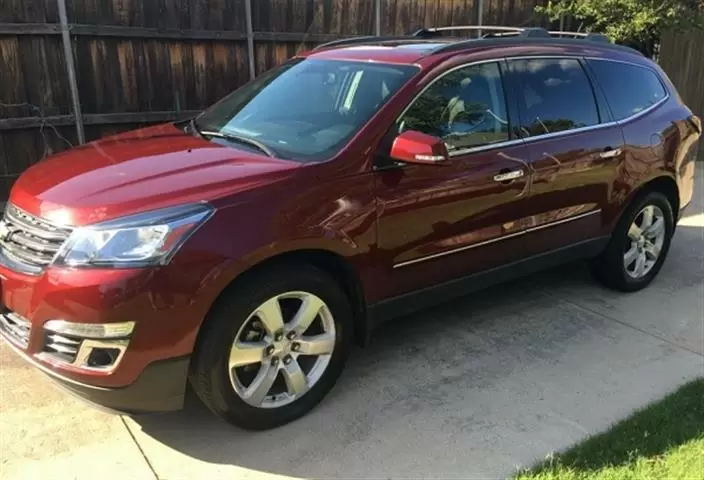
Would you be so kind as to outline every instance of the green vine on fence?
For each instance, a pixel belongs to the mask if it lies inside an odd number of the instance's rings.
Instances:
[[[655,46],[664,32],[670,30],[681,31],[704,28],[704,0],[551,0],[546,6],[536,6],[536,11],[546,14],[553,20],[566,17],[570,17],[582,22],[582,26],[585,30],[604,33],[615,41],[633,46],[651,57],[655,50]]]

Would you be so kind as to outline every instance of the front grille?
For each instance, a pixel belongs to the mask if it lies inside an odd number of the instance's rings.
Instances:
[[[82,339],[75,337],[71,337],[47,331],[46,334],[44,351],[65,363],[73,364],[75,360],[82,343]]]
[[[28,320],[10,311],[5,311],[0,316],[0,330],[10,341],[24,349],[27,348],[29,341],[31,325]]]
[[[55,256],[69,236],[72,230],[66,227],[58,227],[25,212],[13,206],[8,204],[2,221],[4,234],[0,236],[0,253],[11,262],[10,267],[15,266],[23,272],[37,274],[42,272],[53,260]]]

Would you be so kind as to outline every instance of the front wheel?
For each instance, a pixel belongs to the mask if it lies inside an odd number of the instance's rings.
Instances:
[[[592,269],[597,279],[606,286],[619,291],[632,292],[646,287],[657,275],[663,264],[667,255],[674,230],[674,216],[671,204],[663,194],[652,190],[641,197],[627,210],[613,234],[611,240],[603,254],[592,262]]]
[[[198,343],[191,374],[191,381],[197,394],[210,410],[236,426],[252,430],[269,429],[292,421],[304,415],[320,402],[333,386],[341,373],[351,345],[352,318],[348,300],[334,280],[318,269],[307,266],[296,266],[267,271],[234,287],[229,294],[209,315]]]

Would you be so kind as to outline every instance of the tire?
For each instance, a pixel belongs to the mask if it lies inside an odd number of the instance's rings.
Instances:
[[[666,197],[662,193],[655,191],[649,191],[636,198],[620,220],[605,251],[591,263],[591,269],[596,279],[608,288],[623,292],[634,292],[642,289],[649,285],[659,272],[667,256],[674,231],[674,217],[672,206]],[[632,225],[636,222],[636,227],[645,220],[643,215],[646,210],[655,212],[654,219],[661,213],[662,217],[663,232],[662,243],[658,249],[659,253],[654,260],[651,251],[651,246],[658,243],[647,239],[643,240],[645,246],[641,245],[640,240],[634,241],[637,236],[638,229],[631,233]],[[638,263],[628,263],[632,256],[627,255],[633,252],[634,244],[636,249],[645,249],[635,253],[640,257],[642,251],[646,256],[646,262],[650,262],[650,268],[641,275],[637,277]],[[635,262],[640,262],[637,256]]]
[[[198,396],[211,411],[232,425],[249,430],[266,430],[292,422],[312,410],[334,386],[343,369],[351,347],[353,334],[353,319],[348,299],[334,279],[319,269],[305,265],[288,265],[258,273],[233,286],[213,308],[205,322],[198,340],[191,367],[190,380]],[[300,301],[299,313],[304,305],[315,305],[310,311],[318,307],[318,299],[324,305],[306,333],[316,328],[323,333],[307,337],[303,332],[286,346],[287,337],[294,334],[294,320],[284,324],[284,334],[280,342],[276,342],[276,334],[269,329],[266,315],[257,312],[269,312],[265,306],[275,301],[284,317],[295,310],[294,303]],[[266,345],[262,362],[231,369],[230,365],[240,358],[230,351],[240,353],[246,350],[242,345],[255,345],[258,350],[260,344]],[[250,391],[263,391],[252,387],[263,372],[268,372],[262,378],[277,376],[270,390],[276,394],[276,388],[287,391],[274,396],[268,394],[259,405],[260,395],[249,395]],[[330,355],[307,356],[303,353],[295,354],[291,349],[314,344],[305,339],[323,339],[332,351]],[[304,374],[306,391],[299,396],[292,385],[300,385],[300,371]],[[246,343],[253,331],[257,340],[253,343]],[[295,377],[288,371],[296,365],[299,369]],[[312,366],[309,373],[305,371],[305,362]],[[255,377],[248,385],[246,375]],[[266,348],[273,350],[269,357],[266,353]],[[296,339],[302,342],[294,345]]]

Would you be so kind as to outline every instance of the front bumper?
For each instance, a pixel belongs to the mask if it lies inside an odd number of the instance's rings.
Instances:
[[[167,412],[180,410],[183,406],[187,381],[186,381],[189,364],[189,357],[156,362],[147,366],[135,382],[125,387],[110,389],[81,384],[54,377],[58,386],[85,401],[99,408],[119,413],[130,415]]]
[[[46,373],[60,388],[101,409],[113,412],[133,415],[138,414],[167,412],[180,410],[183,406],[186,388],[190,356],[154,362],[146,367],[133,383],[119,388],[108,388],[85,384],[60,375],[54,371],[29,356],[5,337],[0,335],[11,348],[27,361]]]
[[[2,334],[13,347],[42,369],[74,383],[107,389],[120,389],[136,383],[146,369],[153,363],[188,356],[192,353],[198,329],[209,307],[210,298],[197,289],[198,276],[174,268],[134,270],[72,270],[49,269],[40,276],[32,277],[0,267],[0,303],[5,309],[21,317],[24,321],[21,343],[17,341],[18,335]],[[74,347],[76,338],[59,332],[58,338],[46,328],[55,319],[85,325],[134,323],[134,329],[115,369],[85,369],[76,364],[56,361],[56,356],[46,354],[51,342]]]

